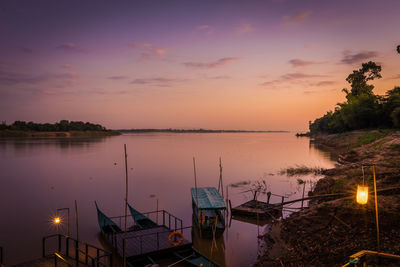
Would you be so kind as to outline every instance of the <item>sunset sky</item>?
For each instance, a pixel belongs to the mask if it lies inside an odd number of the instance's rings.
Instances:
[[[358,69],[362,62],[372,60],[382,64],[382,79],[375,81],[375,93],[382,94],[400,83],[400,56],[395,50],[400,41],[400,1],[337,0],[333,1],[308,0],[228,0],[197,1],[183,0],[110,1],[40,0],[7,0],[0,2],[0,120],[9,123],[18,120],[53,123],[62,119],[89,121],[114,129],[129,128],[193,128],[303,131],[307,129],[309,120],[313,120],[346,99],[341,89],[349,86],[344,78],[354,69]]]

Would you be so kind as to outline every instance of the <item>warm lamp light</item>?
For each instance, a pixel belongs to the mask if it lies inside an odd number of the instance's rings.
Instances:
[[[366,204],[368,200],[368,186],[360,185],[358,185],[357,188],[357,199],[356,197],[357,203],[362,204]]]
[[[55,217],[53,221],[55,224],[59,224],[61,221],[60,217]]]

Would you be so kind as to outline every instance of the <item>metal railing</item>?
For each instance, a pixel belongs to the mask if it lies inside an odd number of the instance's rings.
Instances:
[[[55,259],[55,263],[59,260],[61,260],[60,256],[64,259],[61,255],[68,259],[72,259],[75,263],[75,267],[79,265],[79,263],[84,264],[95,267],[107,267],[112,266],[112,253],[102,249],[94,246],[63,235],[57,234],[46,236],[42,238],[42,256],[44,257],[54,255]],[[59,256],[55,255],[58,254]]]
[[[56,253],[54,253],[54,267],[57,267],[58,265],[58,261],[61,260],[61,262],[62,262],[69,266],[70,267],[72,267],[71,263],[70,265],[68,261],[69,260],[64,259],[60,254]]]
[[[164,226],[171,230],[177,230],[183,227],[183,221],[179,218],[175,216],[164,210],[157,210],[159,211],[154,211],[142,213],[143,215],[157,223],[160,226]],[[122,224],[123,220],[125,217],[123,214],[122,216],[118,216],[110,217],[110,219],[114,221],[118,221],[118,225],[122,230]],[[131,215],[126,215],[127,219],[129,219],[129,223],[128,228],[134,227],[136,225]],[[161,218],[162,220],[162,225],[161,222]]]
[[[381,261],[384,260],[395,261],[398,265],[400,262],[400,256],[392,254],[366,250],[362,250],[350,256],[350,261],[341,267],[357,266],[355,267],[362,266],[366,266],[368,262],[375,260]]]
[[[173,230],[167,230],[163,231],[159,231],[150,233],[146,233],[140,234],[140,231],[137,231],[138,235],[129,237],[127,239],[127,251],[135,252],[130,256],[135,255],[133,256],[141,255],[153,252],[167,249],[171,249],[175,247],[171,244],[167,243],[169,235],[171,234]],[[188,226],[186,227],[182,227],[178,229],[183,235],[182,245],[191,245],[191,232],[192,226]],[[131,245],[135,249],[133,250],[129,249]],[[175,242],[179,240],[177,240],[171,240]],[[133,240],[130,243],[129,240]]]

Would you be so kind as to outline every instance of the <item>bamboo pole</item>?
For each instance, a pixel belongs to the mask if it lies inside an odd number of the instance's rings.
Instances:
[[[218,220],[218,216],[217,214],[215,221],[213,232],[213,237],[211,247],[210,256],[209,267],[211,267],[211,263],[213,254],[214,243],[216,243],[216,231]]]
[[[224,198],[223,180],[222,179],[222,168],[223,170],[222,166],[221,157],[219,159],[219,164],[220,172],[219,183],[218,190],[219,192],[221,188],[222,198]]]
[[[78,211],[77,204],[77,200],[75,200],[75,212],[76,228],[76,240],[80,241],[79,240],[79,232],[78,217]]]
[[[380,245],[379,230],[379,226],[378,211],[377,194],[376,185],[376,181],[375,166],[373,165],[372,167],[373,171],[374,187],[375,205],[376,219],[377,237],[377,241],[378,251],[380,251]]]
[[[126,144],[124,144],[124,148],[125,166],[125,178],[126,188],[125,197],[125,205],[124,231],[123,248],[124,246],[123,257],[123,266],[126,267],[127,265],[126,244],[126,240],[127,222],[127,216],[128,198],[128,174],[127,159]]]
[[[198,200],[197,183],[197,177],[196,170],[195,157],[193,157],[193,161],[194,175],[195,182],[196,202],[196,210],[198,223],[199,227],[200,235],[201,238],[201,234],[200,217],[198,205]]]

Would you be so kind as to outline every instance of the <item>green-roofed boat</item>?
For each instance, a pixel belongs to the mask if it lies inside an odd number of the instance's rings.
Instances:
[[[95,200],[96,210],[97,208],[98,222],[102,233],[107,234],[121,233],[123,232],[121,228],[114,222],[108,217],[99,209],[96,201]]]
[[[225,221],[222,210],[226,210],[226,206],[224,201],[221,195],[215,187],[205,187],[201,188],[191,188],[192,202],[193,212],[194,216],[194,220],[197,225],[200,229],[202,236],[209,237],[214,237],[212,236],[218,237],[222,235],[225,229]]]
[[[159,225],[153,221],[146,216],[141,213],[135,209],[129,204],[128,205],[129,209],[132,217],[135,222],[137,227],[140,229],[146,229],[156,227]]]

